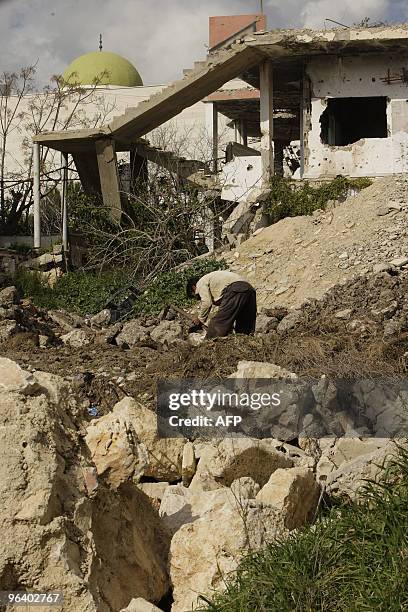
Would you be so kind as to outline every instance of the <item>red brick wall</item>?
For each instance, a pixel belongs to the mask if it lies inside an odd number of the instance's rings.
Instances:
[[[210,49],[231,37],[255,21],[257,21],[256,26],[256,31],[265,30],[266,28],[266,16],[258,14],[251,14],[249,15],[223,16],[210,17],[209,24],[209,45]]]

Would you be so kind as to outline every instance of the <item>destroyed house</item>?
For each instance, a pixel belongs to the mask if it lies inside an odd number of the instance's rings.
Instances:
[[[256,16],[246,16],[238,33],[219,22],[212,23],[215,33],[207,59],[186,72],[183,78],[99,129],[44,133],[34,139],[34,147],[47,146],[72,156],[85,191],[102,193],[104,203],[114,211],[122,209],[116,160],[117,152],[130,152],[131,166],[135,171],[148,161],[170,168],[202,189],[218,189],[223,200],[241,203],[256,198],[256,193],[266,188],[272,174],[292,176],[296,179],[324,179],[341,175],[352,177],[371,177],[408,172],[408,25],[367,28],[342,28],[321,31],[303,30],[263,30],[265,23]],[[208,103],[208,126],[211,133],[213,164],[179,158],[170,151],[162,151],[150,146],[145,136],[199,100]],[[235,136],[226,151],[226,158],[221,160],[218,129],[220,114],[228,118],[235,127]]]

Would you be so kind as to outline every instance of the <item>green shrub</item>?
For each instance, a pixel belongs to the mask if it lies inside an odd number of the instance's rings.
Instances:
[[[76,271],[68,273],[59,278],[53,288],[49,287],[39,272],[21,270],[14,279],[14,284],[20,288],[25,296],[31,298],[38,307],[49,309],[63,309],[83,315],[91,315],[101,311],[113,297],[116,304],[126,297],[128,287],[133,284],[137,287],[138,281],[132,281],[125,272],[106,272],[98,275],[93,273]],[[157,314],[166,305],[170,303],[180,306],[189,306],[192,302],[186,298],[186,283],[188,278],[195,275],[200,276],[217,269],[225,268],[225,262],[212,259],[205,259],[196,262],[190,266],[180,271],[172,271],[159,274],[140,297],[130,316],[136,316],[144,314]]]
[[[83,315],[92,315],[104,308],[111,295],[129,282],[125,273],[119,272],[108,272],[97,275],[92,273],[78,272],[70,272],[59,278],[53,288],[49,287],[38,272],[20,271],[13,282],[21,289],[26,297],[30,297],[38,307],[49,309],[63,309]]]
[[[182,307],[191,305],[193,302],[186,297],[186,284],[188,279],[193,276],[202,276],[212,271],[219,269],[225,269],[226,265],[224,261],[217,261],[213,259],[203,259],[193,263],[192,265],[180,271],[170,271],[159,274],[140,298],[136,304],[133,313],[134,315],[145,314],[157,314],[169,303]]]
[[[288,539],[271,544],[267,548],[248,557],[241,563],[235,577],[227,579],[227,591],[223,594],[215,595],[212,600],[201,599],[207,603],[201,610],[216,612],[327,612],[371,612],[375,611],[394,612],[408,610],[408,451],[400,449],[398,456],[391,461],[376,483],[367,483],[362,491],[360,503],[345,504],[333,509],[312,527],[308,527],[292,535]]]
[[[265,209],[270,216],[271,223],[275,223],[283,218],[304,215],[311,215],[315,210],[322,209],[324,210],[330,200],[337,200],[347,196],[348,191],[353,188],[358,189],[366,188],[372,184],[370,180],[366,178],[349,179],[345,177],[339,176],[332,181],[324,183],[319,186],[312,186],[308,181],[300,183],[296,181],[274,175],[271,180],[270,186],[271,192],[266,203]]]

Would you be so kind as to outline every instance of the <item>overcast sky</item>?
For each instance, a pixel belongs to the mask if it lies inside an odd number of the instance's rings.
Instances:
[[[116,52],[123,55],[136,65],[146,85],[165,83],[180,77],[183,68],[191,67],[196,59],[204,59],[208,37],[208,18],[212,15],[227,15],[259,12],[260,0],[0,0],[0,72],[13,70],[36,63],[39,82],[44,85],[52,74],[61,74],[72,59],[84,53],[98,49],[99,33],[103,34],[104,50]],[[324,18],[330,18],[349,25],[368,16],[374,21],[402,22],[408,20],[408,0],[264,0],[264,8],[268,18],[268,28],[309,26],[319,28],[324,26]]]

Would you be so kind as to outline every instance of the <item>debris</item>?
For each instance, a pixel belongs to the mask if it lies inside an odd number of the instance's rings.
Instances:
[[[300,527],[312,519],[315,511],[319,496],[320,488],[316,481],[312,470],[299,467],[295,467],[287,469],[278,469],[271,476],[269,480],[259,492],[256,497],[256,499],[270,505],[284,513],[284,524],[287,529],[291,530]]]
[[[88,408],[88,414],[93,417],[97,417],[99,414],[99,410],[98,406],[93,405]]]
[[[87,345],[91,343],[91,338],[89,334],[83,330],[79,329],[75,329],[70,332],[62,336],[61,337],[62,342],[67,345],[71,346],[73,348],[80,348]]]

